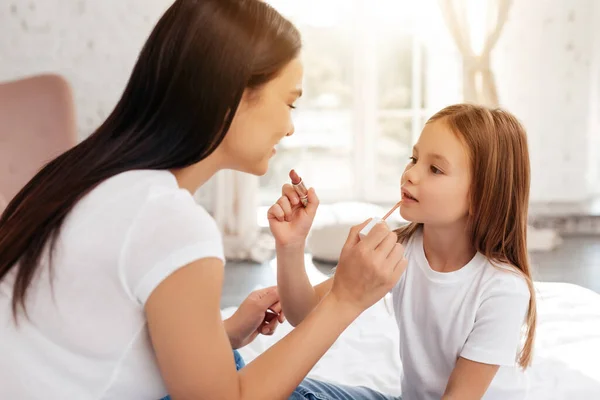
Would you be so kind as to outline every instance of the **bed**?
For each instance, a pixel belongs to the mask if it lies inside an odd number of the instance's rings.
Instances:
[[[600,295],[592,291],[575,285],[562,283],[537,283],[539,321],[534,363],[528,373],[530,377],[530,399],[539,400],[565,399],[574,400],[600,399]],[[391,394],[401,394],[400,384],[401,366],[398,354],[398,338],[396,324],[390,307],[392,298],[386,298],[362,314],[340,337],[329,351],[314,368],[309,376],[328,381],[352,385],[364,385]],[[261,336],[251,344],[240,351],[244,358],[249,362],[290,331],[292,327],[285,322],[272,338]],[[309,277],[314,284],[327,278],[308,261]],[[223,309],[224,316],[232,315],[234,308]]]

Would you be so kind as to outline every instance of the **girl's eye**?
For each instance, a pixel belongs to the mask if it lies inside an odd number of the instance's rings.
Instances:
[[[288,105],[290,109],[294,110],[295,108],[296,110],[296,106],[292,105]]]
[[[437,174],[442,174],[443,172],[436,167],[435,166],[431,166],[431,169],[432,173]]]
[[[409,158],[410,163],[415,164],[416,164],[417,160],[415,157],[412,156],[410,157]]]

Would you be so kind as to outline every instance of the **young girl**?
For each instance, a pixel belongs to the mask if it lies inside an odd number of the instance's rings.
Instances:
[[[529,158],[525,131],[515,117],[505,111],[488,109],[480,106],[462,104],[448,107],[435,114],[426,124],[401,179],[402,204],[400,213],[410,224],[397,230],[398,239],[404,246],[408,265],[401,279],[392,291],[395,315],[400,332],[400,355],[403,367],[402,396],[404,400],[427,399],[523,399],[527,391],[524,370],[531,364],[536,322],[535,298],[527,252],[526,237],[530,175]],[[293,188],[286,184],[282,196],[269,212],[271,227],[277,241],[278,263],[278,286],[284,311],[291,324],[298,324],[329,290],[337,276],[313,288],[309,285],[303,265],[304,244],[312,219],[299,202]]]

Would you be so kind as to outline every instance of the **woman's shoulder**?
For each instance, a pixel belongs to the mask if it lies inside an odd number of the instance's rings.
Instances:
[[[147,199],[157,194],[164,193],[172,193],[179,189],[176,179],[169,171],[161,170],[132,170],[118,174],[107,179],[103,182],[93,191],[97,194],[105,194],[113,197],[137,199]]]
[[[196,202],[193,195],[188,190],[180,188],[177,183],[174,176],[168,172],[162,171],[166,173],[161,175],[145,174],[139,176],[139,186],[134,196],[137,196],[136,200],[140,202],[140,212],[138,218],[144,218],[154,220],[158,220],[160,224],[181,228],[188,226],[214,234],[218,233],[217,225],[213,218],[203,206]]]
[[[169,171],[159,170],[135,170],[125,172],[109,178],[92,191],[82,202],[82,206],[99,214],[118,216],[122,221],[157,229],[165,229],[171,227],[178,227],[182,228],[189,226],[198,229],[207,230],[212,234],[219,233],[214,220],[204,207],[197,203],[190,192],[179,187],[175,178]]]

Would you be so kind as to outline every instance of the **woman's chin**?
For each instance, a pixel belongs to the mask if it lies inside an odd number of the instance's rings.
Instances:
[[[269,160],[267,159],[268,160],[263,160],[259,162],[255,163],[251,165],[246,165],[237,169],[241,172],[243,172],[257,176],[263,176],[268,172],[269,166]]]

